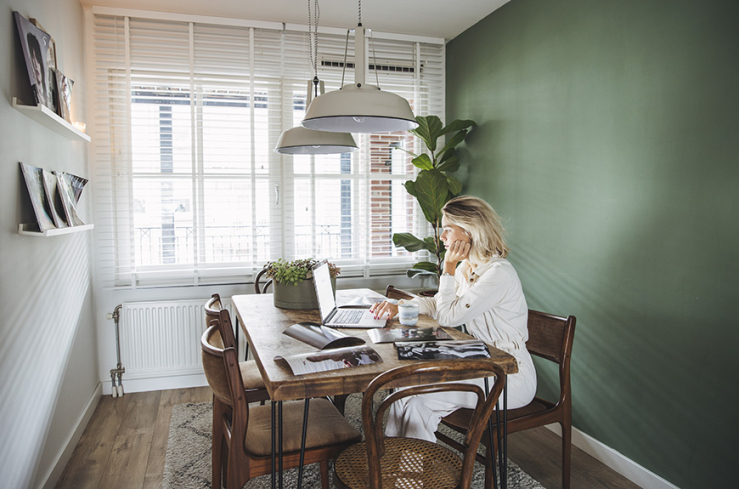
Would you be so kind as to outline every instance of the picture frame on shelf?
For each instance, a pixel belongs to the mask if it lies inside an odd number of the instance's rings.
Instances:
[[[13,12],[20,39],[30,83],[34,94],[36,104],[44,105],[56,113],[57,109],[55,98],[56,86],[53,72],[49,72],[49,64],[50,48],[56,66],[56,46],[51,46],[52,40],[50,35],[34,25],[18,12]]]
[[[88,180],[84,178],[65,172],[55,172],[57,179],[57,185],[67,220],[69,226],[80,226],[84,225],[77,212],[77,204],[80,198],[82,191]]]
[[[52,99],[55,105],[57,115],[64,118],[62,111],[61,100],[61,95],[59,89],[59,82],[58,77],[60,73],[58,70],[57,51],[55,42],[49,31],[45,29],[37,19],[33,18],[29,18],[30,23],[42,31],[50,36],[47,48],[47,71],[51,85]],[[71,122],[68,118],[64,120]]]
[[[51,215],[51,209],[47,200],[43,177],[42,169],[19,162],[22,174],[24,178],[38,226],[41,233],[51,229],[56,229],[56,226]]]
[[[43,169],[42,171],[44,187],[53,220],[57,228],[67,228],[69,225],[66,219],[66,215],[60,192],[59,192],[57,176],[53,172]]]
[[[59,70],[55,68],[54,73],[57,86],[58,102],[58,115],[68,122],[72,123],[70,110],[71,106],[71,94],[74,81],[67,77]]]

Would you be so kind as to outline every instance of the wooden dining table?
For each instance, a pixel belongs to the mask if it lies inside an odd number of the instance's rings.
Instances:
[[[309,399],[316,397],[339,397],[350,394],[364,392],[371,381],[381,373],[417,360],[399,360],[393,343],[373,344],[366,329],[341,329],[347,334],[361,338],[380,355],[383,361],[369,365],[301,375],[294,375],[286,362],[275,358],[316,351],[314,347],[281,333],[293,324],[301,322],[321,322],[319,310],[294,310],[275,307],[272,294],[232,295],[232,302],[241,330],[245,335],[252,355],[257,364],[272,402],[274,420],[275,409],[279,415],[282,401]],[[488,344],[491,359],[503,369],[506,375],[516,373],[518,369],[515,357]],[[336,290],[336,303],[342,305],[357,297],[378,296],[370,289]],[[416,328],[440,327],[435,320],[420,314]],[[507,406],[507,394],[503,391],[503,435],[501,453],[505,456],[505,426]],[[281,460],[274,461],[275,449],[273,444],[273,488],[276,470],[279,480],[279,487],[282,487]],[[455,328],[442,328],[455,339],[472,339],[469,335]],[[424,383],[474,378],[461,375],[451,379],[441,375],[437,378],[425,376]],[[420,380],[410,377],[392,387],[404,387],[418,384]],[[501,464],[501,487],[505,488],[505,464]],[[397,319],[388,320],[387,327],[401,327]],[[278,444],[281,437],[281,421],[278,416],[277,423]],[[302,463],[299,477],[302,473]]]

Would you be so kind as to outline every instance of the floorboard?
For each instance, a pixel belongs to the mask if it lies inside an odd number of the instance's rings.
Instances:
[[[56,489],[95,489],[99,488],[158,489],[162,487],[163,474],[172,408],[177,404],[191,402],[208,402],[213,398],[209,387],[126,394],[121,398],[103,397],[75,449],[57,485]],[[545,427],[510,435],[508,456],[547,489],[559,489],[561,485],[561,442],[559,437]],[[571,489],[639,489],[636,485],[576,447],[572,447]]]

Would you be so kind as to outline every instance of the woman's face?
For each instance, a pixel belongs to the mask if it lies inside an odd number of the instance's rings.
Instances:
[[[469,242],[471,241],[471,237],[459,226],[449,223],[445,215],[442,218],[442,233],[440,238],[447,248],[456,241]]]

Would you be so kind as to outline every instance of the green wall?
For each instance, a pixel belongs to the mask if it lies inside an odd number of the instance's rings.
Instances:
[[[737,404],[739,326],[733,305],[739,298],[739,161],[739,2],[711,0],[513,0],[447,44],[447,120],[470,117],[479,123],[462,154],[468,193],[486,198],[506,220],[512,247],[511,259],[521,276],[530,308],[578,317],[572,364],[574,426],[681,488],[706,488],[736,482],[732,469],[739,468]],[[555,371],[540,369],[540,389],[551,394],[555,386]]]

